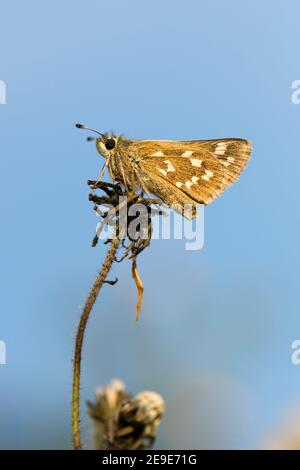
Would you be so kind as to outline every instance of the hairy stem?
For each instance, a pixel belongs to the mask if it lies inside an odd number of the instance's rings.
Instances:
[[[99,293],[104,283],[114,261],[115,257],[120,241],[119,237],[115,236],[112,241],[101,269],[91,289],[83,309],[78,326],[76,335],[73,368],[72,404],[72,423],[73,443],[76,450],[81,450],[80,422],[80,382],[81,358],[84,336],[89,316]]]

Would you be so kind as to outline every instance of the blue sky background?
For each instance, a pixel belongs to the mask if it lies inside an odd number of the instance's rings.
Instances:
[[[116,377],[122,378],[133,393],[148,388],[163,394],[167,406],[157,445],[163,448],[257,448],[277,426],[286,409],[299,405],[300,366],[291,365],[291,341],[300,338],[299,241],[299,129],[300,107],[291,103],[291,82],[299,77],[299,5],[298,1],[169,1],[113,1],[17,2],[13,0],[1,6],[0,50],[0,79],[7,83],[7,104],[0,107],[1,196],[1,304],[0,337],[7,345],[7,366],[0,366],[0,448],[70,448],[71,362],[75,329],[84,300],[105,252],[105,246],[89,247],[96,220],[87,196],[86,179],[97,177],[101,163],[93,145],[85,143],[86,134],[74,128],[74,122],[83,122],[102,131],[112,130],[137,138],[180,139],[243,137],[253,140],[253,156],[241,180],[205,211],[205,247],[199,252],[186,252],[183,241],[155,241],[142,256],[141,274],[146,288],[140,323],[134,321],[136,295],[128,261],[113,268],[120,281],[114,288],[107,286],[92,315],[85,343],[82,384],[84,442],[89,442],[90,424],[85,416],[84,401],[93,398],[96,387]]]

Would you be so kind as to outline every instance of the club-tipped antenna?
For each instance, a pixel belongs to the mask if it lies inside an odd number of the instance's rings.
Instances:
[[[82,124],[78,123],[76,124],[75,125],[76,128],[88,130],[96,133],[102,137],[103,137],[103,134],[96,130],[88,127]]]

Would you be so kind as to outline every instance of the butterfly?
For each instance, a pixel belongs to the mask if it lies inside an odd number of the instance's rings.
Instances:
[[[104,134],[77,123],[76,127],[89,130],[95,132],[100,136],[96,138],[96,146],[98,153],[106,159],[99,178],[103,176],[106,167],[113,181],[122,183],[128,191],[139,192],[156,196],[165,204],[189,219],[195,217],[197,204],[208,204],[223,193],[223,191],[237,180],[248,162],[251,151],[251,144],[249,140],[237,138],[229,138],[206,140],[176,141],[170,140],[137,140],[114,134]]]

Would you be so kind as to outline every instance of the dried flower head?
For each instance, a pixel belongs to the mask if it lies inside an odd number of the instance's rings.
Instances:
[[[94,447],[98,449],[123,450],[148,449],[153,446],[164,411],[164,401],[162,397],[155,392],[149,391],[143,391],[133,397],[127,392],[125,386],[121,380],[114,380],[106,387],[99,388],[96,394],[96,403],[88,403],[89,413],[93,420],[94,424]]]

